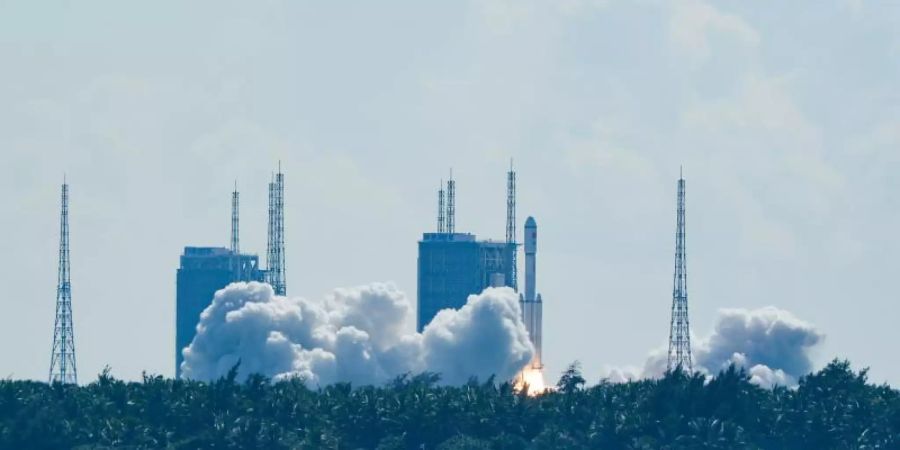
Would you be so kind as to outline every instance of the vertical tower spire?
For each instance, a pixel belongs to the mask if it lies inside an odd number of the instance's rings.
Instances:
[[[455,182],[452,176],[452,168],[450,172],[450,177],[447,183],[447,198],[446,231],[451,234],[455,233]]]
[[[237,183],[236,180],[234,190],[232,193],[232,198],[231,237],[230,248],[233,254],[239,254],[240,250],[239,245],[239,193],[237,189]]]
[[[273,173],[268,184],[268,211],[267,234],[266,265],[266,281],[274,287],[273,278],[273,265],[275,264],[274,239],[275,239],[274,224],[275,215],[274,208],[274,194],[275,190],[274,177],[274,173]]]
[[[507,175],[507,211],[506,234],[506,240],[507,244],[512,246],[511,260],[512,272],[512,278],[510,281],[510,285],[514,290],[518,290],[517,279],[517,255],[516,232],[516,174],[513,167],[513,161],[511,158],[509,171]]]
[[[243,281],[243,263],[240,256],[239,235],[239,193],[237,187],[237,181],[235,181],[234,191],[232,193],[232,200],[231,205],[232,209],[231,222],[231,238],[230,243],[232,271],[233,281]]]
[[[268,280],[277,295],[286,295],[284,238],[284,175],[281,170],[281,163],[279,162],[278,171],[269,184],[269,214],[267,256],[267,270]]]
[[[437,229],[437,233],[445,233],[445,192],[443,186],[443,181],[442,179],[439,186],[438,197],[438,206]]]
[[[77,383],[77,376],[74,339],[74,330],[72,316],[70,280],[69,236],[68,213],[68,185],[64,178],[61,197],[60,234],[58,271],[58,281],[55,314],[55,321],[49,377],[49,382]]]
[[[685,181],[681,174],[677,186],[677,211],[675,268],[670,330],[667,366],[668,370],[682,369],[692,373],[692,358],[690,342],[690,332],[688,308],[685,218]]]

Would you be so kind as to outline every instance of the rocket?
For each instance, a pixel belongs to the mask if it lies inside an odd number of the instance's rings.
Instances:
[[[523,297],[520,293],[520,303],[523,321],[535,350],[534,356],[529,365],[530,368],[539,370],[543,369],[542,358],[542,300],[540,294],[536,294],[536,255],[537,225],[533,217],[528,217],[525,224],[524,250],[525,254],[525,292]]]

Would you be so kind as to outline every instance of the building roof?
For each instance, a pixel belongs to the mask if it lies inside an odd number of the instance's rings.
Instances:
[[[473,234],[467,233],[424,233],[423,235],[422,242],[475,242],[477,237]]]
[[[196,247],[188,246],[184,248],[184,256],[198,256],[196,257],[208,256],[212,257],[215,256],[219,256],[230,255],[231,253],[230,249],[223,247]]]

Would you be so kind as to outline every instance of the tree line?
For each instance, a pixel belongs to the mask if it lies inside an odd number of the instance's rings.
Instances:
[[[900,448],[900,392],[888,386],[869,383],[866,370],[854,371],[848,362],[835,360],[819,371],[800,378],[798,387],[765,389],[753,385],[745,371],[733,366],[712,377],[673,371],[659,379],[617,383],[603,381],[588,387],[576,363],[565,371],[553,391],[532,398],[518,391],[509,383],[472,380],[463,386],[442,386],[438,374],[403,375],[382,386],[356,386],[337,384],[312,390],[297,378],[276,382],[256,374],[239,383],[236,367],[226,376],[212,382],[177,380],[145,374],[141,382],[118,381],[106,369],[94,382],[83,386],[11,380],[0,381],[0,449],[102,448],[423,449],[659,449],[663,448],[786,449]]]

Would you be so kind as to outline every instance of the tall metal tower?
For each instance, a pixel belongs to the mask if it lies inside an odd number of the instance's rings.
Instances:
[[[273,173],[271,177],[271,181],[268,185],[268,210],[266,264],[266,281],[270,284],[272,284],[272,269],[275,259],[274,241],[275,237],[274,224],[275,214],[274,207],[275,203],[274,198],[275,186]]]
[[[676,246],[674,281],[668,353],[667,369],[671,371],[679,368],[688,372],[692,373],[692,358],[690,342],[690,332],[688,308],[687,277],[685,230],[685,181],[682,173],[678,181],[677,204]]]
[[[446,229],[447,233],[451,234],[455,233],[455,182],[452,177],[452,169],[450,173],[450,178],[447,183],[447,206]]]
[[[231,236],[230,248],[232,253],[237,254],[240,252],[239,243],[239,193],[237,189],[237,183],[235,180],[235,187],[232,193],[232,197]]]
[[[278,172],[274,176],[273,181],[269,183],[269,229],[267,255],[267,268],[268,280],[276,295],[286,295],[285,264],[284,239],[284,176],[279,162]]]
[[[65,181],[62,185],[60,227],[60,234],[57,293],[54,332],[49,377],[49,382],[77,383],[77,376],[71,300],[68,209],[68,185]]]
[[[438,192],[438,205],[437,228],[437,233],[445,233],[445,192],[443,186],[443,180],[441,180],[440,185]]]
[[[232,265],[232,270],[234,281],[239,281],[243,279],[242,268],[242,263],[240,259],[239,234],[239,193],[237,189],[237,183],[236,180],[234,190],[232,193],[232,201],[231,205],[232,209],[231,222],[231,238],[230,245]]]
[[[506,243],[513,246],[511,265],[512,265],[512,278],[510,281],[510,285],[514,290],[518,291],[517,278],[517,255],[516,228],[515,224],[516,220],[516,174],[513,168],[513,163],[511,159],[507,180],[507,211],[506,234]]]

